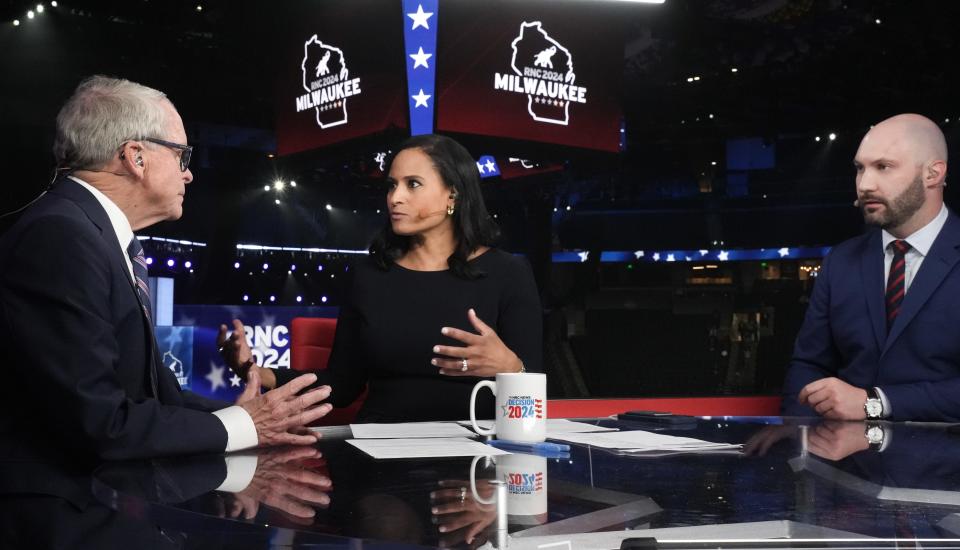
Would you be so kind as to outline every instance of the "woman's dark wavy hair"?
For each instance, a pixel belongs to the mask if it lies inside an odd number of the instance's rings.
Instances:
[[[456,192],[455,210],[452,219],[456,248],[448,259],[449,268],[455,276],[465,279],[477,279],[485,274],[469,264],[468,257],[481,246],[492,246],[499,236],[499,229],[488,213],[481,193],[479,173],[474,159],[464,147],[449,137],[437,135],[421,135],[412,137],[403,142],[390,159],[390,165],[400,152],[409,149],[419,149],[429,156],[445,185]],[[402,236],[394,233],[388,219],[386,224],[376,236],[369,249],[372,258],[378,267],[385,270],[408,251],[418,236]]]

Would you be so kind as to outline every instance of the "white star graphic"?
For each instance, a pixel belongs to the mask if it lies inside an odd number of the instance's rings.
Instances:
[[[700,249],[699,252],[701,256],[704,256],[708,254],[708,250],[702,249]]]
[[[657,251],[657,253],[654,253],[653,258],[654,261],[659,261],[660,259],[660,255]]]
[[[671,253],[672,254],[668,254],[666,260],[668,262],[672,262],[676,261],[675,259],[675,255]]]
[[[226,384],[224,380],[224,368],[211,363],[211,370],[205,378],[211,383],[211,392],[215,392],[220,387],[226,387]]]
[[[578,255],[581,259],[581,263],[586,262],[589,256],[589,251],[583,251],[578,253]]]
[[[231,387],[240,387],[241,379],[238,375],[234,373],[234,375],[230,378],[229,382],[230,380]]]
[[[419,90],[419,94],[410,97],[415,100],[415,108],[418,108],[422,106],[428,108],[427,100],[433,96],[425,94],[422,88]]]
[[[790,254],[789,248],[785,247],[780,249],[779,248],[778,254],[779,252],[780,257],[784,257]]]
[[[476,165],[480,174],[484,174],[485,172],[484,164],[482,164],[478,161],[477,160]]]
[[[429,68],[427,61],[433,55],[431,54],[425,53],[422,47],[419,47],[419,51],[417,53],[409,55],[410,58],[413,59],[414,63],[413,69],[415,69],[422,66],[422,67]]]
[[[416,13],[408,13],[407,16],[413,20],[412,30],[414,30],[421,26],[424,28],[429,30],[428,19],[434,14],[431,12],[424,12],[423,9],[422,4],[418,4],[418,8]]]
[[[721,250],[718,254],[718,260],[721,261],[727,261],[728,259],[728,253],[727,251],[723,251]]]
[[[492,161],[488,159],[485,165],[488,171],[492,173],[496,168],[496,166]]]
[[[639,251],[635,251],[634,254],[635,258],[638,259],[643,258],[645,254],[643,250],[637,250]]]

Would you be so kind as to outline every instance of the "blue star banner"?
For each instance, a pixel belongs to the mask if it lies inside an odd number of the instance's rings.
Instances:
[[[479,158],[476,164],[481,178],[487,178],[501,175],[499,168],[494,157],[490,155],[484,155]]]
[[[411,135],[432,134],[433,130],[435,95],[436,56],[438,0],[403,0],[404,43],[408,89],[408,100]]]
[[[646,262],[650,263],[667,262],[709,262],[750,261],[823,258],[829,253],[830,247],[783,247],[779,248],[750,249],[648,250],[624,251],[601,251],[600,256],[600,263],[623,263]],[[552,259],[553,263],[586,263],[590,257],[590,251],[553,252]]]

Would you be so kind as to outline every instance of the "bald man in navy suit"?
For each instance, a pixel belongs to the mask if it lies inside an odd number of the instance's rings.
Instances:
[[[947,173],[947,146],[942,132],[934,122],[918,114],[901,114],[878,123],[864,136],[854,159],[858,205],[871,231],[835,246],[823,263],[785,380],[783,412],[788,415],[818,415],[831,419],[854,420],[868,419],[960,421],[960,297],[960,219],[946,208],[942,199]]]

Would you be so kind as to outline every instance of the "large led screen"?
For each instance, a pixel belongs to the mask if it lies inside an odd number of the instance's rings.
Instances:
[[[469,133],[545,142],[615,152],[619,150],[622,113],[620,95],[623,64],[623,20],[614,10],[604,10],[601,2],[487,0],[480,2],[468,0],[449,0],[441,3],[439,11],[437,81],[437,128],[441,131]]]
[[[402,12],[399,0],[351,0],[347,2],[286,2],[277,4],[275,16],[283,22],[275,36],[277,52],[277,148],[280,155],[312,149],[396,127],[407,128],[407,101],[405,95],[405,62],[403,54]]]

